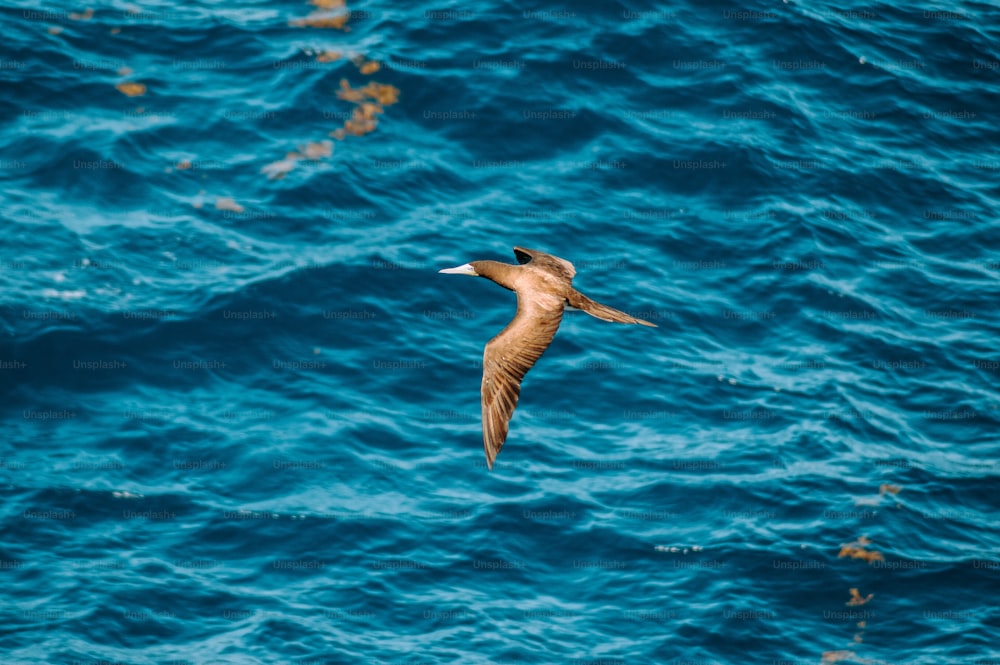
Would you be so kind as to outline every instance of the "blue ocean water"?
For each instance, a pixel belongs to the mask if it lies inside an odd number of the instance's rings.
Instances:
[[[0,245],[0,530],[0,660],[4,663],[221,663],[934,664],[1000,662],[999,352],[1000,250],[1000,10],[992,3],[475,3],[412,7],[324,2],[112,2],[70,7],[15,1],[2,8],[0,170],[4,240]],[[436,272],[477,258],[512,261],[517,244],[573,260],[582,292],[660,327],[616,326],[570,311],[548,352],[526,379],[509,438],[492,473],[485,468],[478,413],[482,347],[514,314],[515,296],[490,283]]]

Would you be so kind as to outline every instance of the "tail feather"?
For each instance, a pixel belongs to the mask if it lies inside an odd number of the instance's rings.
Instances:
[[[621,311],[594,301],[578,291],[574,291],[567,299],[567,303],[571,306],[584,311],[594,317],[611,322],[630,324],[638,324],[653,327],[657,327],[656,325],[648,321],[631,316]]]

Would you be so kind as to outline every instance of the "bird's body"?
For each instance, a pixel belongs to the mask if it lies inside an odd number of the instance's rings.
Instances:
[[[491,468],[507,437],[508,425],[518,401],[521,381],[552,341],[567,305],[584,311],[593,316],[607,321],[651,326],[655,325],[594,301],[573,288],[572,280],[577,271],[569,261],[538,251],[515,246],[514,252],[520,266],[493,261],[477,261],[439,272],[484,277],[518,294],[518,308],[514,319],[486,345],[483,358],[482,403],[483,438],[488,467]]]

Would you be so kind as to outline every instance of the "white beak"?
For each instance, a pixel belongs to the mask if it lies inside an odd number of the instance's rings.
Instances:
[[[439,273],[457,274],[473,276],[477,276],[478,274],[475,270],[472,265],[467,263],[460,266],[440,270]]]

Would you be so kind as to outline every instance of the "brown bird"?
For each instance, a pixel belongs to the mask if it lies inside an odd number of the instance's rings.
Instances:
[[[487,463],[490,470],[507,437],[509,423],[518,402],[521,381],[550,344],[559,326],[565,306],[582,310],[595,317],[606,321],[657,327],[651,323],[594,301],[572,287],[572,280],[576,273],[574,266],[567,260],[538,251],[520,247],[513,247],[519,266],[490,260],[476,261],[438,272],[484,277],[518,294],[518,308],[514,319],[486,345],[483,358],[483,377],[481,389],[483,439]]]

